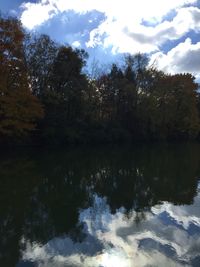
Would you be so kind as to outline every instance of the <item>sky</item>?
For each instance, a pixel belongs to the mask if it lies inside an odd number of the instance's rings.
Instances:
[[[130,212],[128,216],[124,208],[120,208],[113,215],[105,197],[103,198],[94,195],[93,205],[87,209],[80,210],[79,219],[80,225],[84,225],[84,239],[82,242],[74,241],[66,235],[53,238],[43,245],[37,242],[32,242],[24,237],[22,238],[21,242],[24,248],[22,252],[22,262],[19,266],[24,266],[23,263],[32,262],[34,266],[47,267],[81,266],[96,267],[102,266],[111,267],[126,267],[137,266],[143,267],[147,266],[178,267],[198,266],[200,238],[199,232],[200,222],[200,212],[199,208],[200,202],[200,193],[194,199],[193,204],[189,205],[176,206],[168,202],[163,203],[152,207],[150,211],[143,212],[143,219],[136,223],[136,217],[141,215],[137,214],[134,210]]]
[[[146,53],[150,59],[150,63],[167,73],[178,73],[191,72],[200,82],[200,0],[103,0],[24,0],[0,0],[0,9],[2,13],[16,16],[21,19],[23,25],[27,30],[39,33],[44,33],[50,35],[55,41],[75,47],[85,49],[89,55],[89,62],[98,62],[103,65],[122,60],[124,53]]]

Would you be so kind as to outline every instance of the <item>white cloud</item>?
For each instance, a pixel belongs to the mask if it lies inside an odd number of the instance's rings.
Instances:
[[[73,47],[77,48],[81,46],[81,43],[78,41],[74,41],[72,44]]]
[[[162,52],[158,52],[152,55],[150,64],[155,63],[158,68],[166,72],[171,73],[173,74],[178,72],[179,73],[191,72],[198,77],[200,73],[200,42],[195,43],[197,44],[192,44],[191,38],[187,38],[183,43],[180,43],[175,47],[165,54]]]
[[[174,40],[178,39],[187,33],[188,31],[193,30],[199,33],[200,29],[200,9],[199,9],[195,7],[188,7],[186,8],[182,8],[177,11],[177,15],[175,17],[172,21],[165,21],[159,24],[154,27],[146,27],[142,25],[140,25],[132,32],[129,31],[129,29],[125,29],[126,33],[133,39],[138,42],[144,44],[149,44],[153,43],[159,47],[162,44],[168,40]]]
[[[43,0],[39,3],[28,3],[30,2],[24,3],[20,7],[24,10],[21,16],[21,20],[24,26],[28,28],[28,29],[32,29],[35,27],[40,25],[51,18],[56,14],[57,10],[55,6],[46,3],[49,1],[43,1]]]
[[[104,33],[108,38],[102,42],[105,46],[113,45],[121,50],[129,50],[132,45],[142,44],[136,37],[134,43],[129,37],[124,30],[124,28],[134,34],[138,33],[143,34],[151,39],[157,34],[162,34],[163,30],[170,30],[170,23],[164,22],[157,28],[153,28],[142,26],[141,24],[143,20],[156,24],[161,22],[164,16],[173,10],[177,10],[187,4],[194,4],[197,0],[170,0],[166,1],[154,0],[149,1],[145,0],[126,0],[122,1],[110,0],[66,0],[42,0],[38,3],[27,3],[22,5],[23,11],[21,17],[22,22],[27,28],[32,29],[46,21],[57,13],[72,10],[80,14],[83,14],[92,10],[96,10],[105,14],[106,20],[95,30],[95,36],[99,35],[101,38]],[[181,12],[186,14],[182,14],[180,12],[173,24],[177,24],[179,26],[177,34],[180,35],[182,30],[185,32],[189,25],[195,21],[191,19],[190,12],[186,10]],[[153,44],[144,44],[143,50],[148,52],[157,49]],[[88,45],[94,45],[96,41],[91,32],[91,39]],[[128,46],[126,44],[126,49],[123,48],[127,41],[132,43]],[[121,46],[122,38],[126,39]]]
[[[200,31],[200,9],[193,7],[188,7],[186,8],[181,8],[177,11],[177,15],[175,17],[172,21],[164,21],[156,25],[151,27],[142,25],[139,23],[132,24],[124,23],[118,20],[110,21],[108,19],[97,28],[93,30],[90,34],[90,39],[87,45],[90,46],[94,46],[102,43],[103,46],[106,47],[113,46],[113,52],[124,52],[137,53],[138,51],[144,53],[148,53],[158,51],[162,44],[169,40],[176,40],[183,36],[191,30],[198,32]],[[104,38],[101,37],[105,34]]]
[[[167,0],[169,1],[153,0],[149,1],[145,0],[125,0],[121,1],[111,0],[41,0],[37,3],[23,3],[21,18],[23,24],[29,29],[33,29],[51,19],[53,16],[61,14],[61,24],[65,11],[72,11],[78,14],[84,14],[95,10],[104,14],[105,18],[104,21],[99,21],[99,25],[89,31],[88,40],[84,40],[86,47],[91,48],[99,46],[110,51],[114,54],[121,53],[135,53],[139,52],[144,53],[154,53],[152,59],[159,58],[159,67],[170,72],[183,71],[194,72],[199,71],[199,64],[196,57],[199,52],[199,44],[192,45],[189,39],[185,42],[177,46],[166,54],[161,51],[162,45],[169,40],[178,40],[192,30],[198,35],[200,31],[200,9],[195,5],[199,0]],[[79,43],[75,42],[72,45],[79,48]],[[88,29],[92,20],[88,18]]]
[[[165,267],[170,266],[174,267],[185,266],[191,266],[191,261],[200,255],[199,247],[200,245],[200,237],[198,233],[192,235],[189,230],[190,226],[200,227],[199,209],[200,199],[199,193],[194,199],[194,203],[190,205],[176,206],[166,202],[162,204],[152,207],[150,212],[143,212],[143,219],[136,224],[136,217],[142,215],[133,211],[127,217],[123,208],[117,210],[115,214],[111,214],[109,206],[106,201],[106,198],[101,198],[94,195],[94,201],[92,207],[80,211],[79,220],[85,225],[84,229],[85,239],[81,242],[73,242],[68,236],[58,237],[53,239],[43,246],[35,242],[31,244],[28,240],[23,240],[23,246],[25,249],[22,253],[23,260],[38,263],[39,267],[54,266],[62,267],[67,266],[82,266],[95,267],[99,266],[116,267],[128,267],[137,266],[141,267],[150,266],[161,266]],[[166,222],[165,216],[168,218]]]

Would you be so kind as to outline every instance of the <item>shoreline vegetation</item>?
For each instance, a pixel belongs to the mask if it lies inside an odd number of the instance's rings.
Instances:
[[[149,66],[149,60],[145,54],[125,55],[123,64],[113,63],[106,72],[102,70],[96,75],[88,75],[83,71],[88,59],[87,53],[83,50],[61,45],[55,42],[48,35],[31,35],[26,33],[18,19],[0,17],[0,146],[15,145],[46,145],[120,143],[127,142],[160,142],[166,141],[175,142],[199,140],[200,132],[200,94],[198,90],[198,85],[195,81],[195,77],[188,73],[182,74],[167,74],[158,70],[153,66]]]

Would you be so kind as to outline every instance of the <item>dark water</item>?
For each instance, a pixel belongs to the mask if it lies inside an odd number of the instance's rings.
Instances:
[[[36,150],[27,152],[19,151],[14,153],[10,152],[1,152],[0,159],[0,266],[33,267],[76,267],[80,266],[97,267],[183,266],[200,266],[200,188],[199,184],[200,170],[200,144],[190,145],[170,145],[149,147],[127,147],[119,148],[113,147],[90,149],[83,148],[54,151],[48,151]]]

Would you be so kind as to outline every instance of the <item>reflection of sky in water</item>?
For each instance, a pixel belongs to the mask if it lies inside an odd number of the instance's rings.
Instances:
[[[54,238],[46,244],[42,246],[36,243],[31,243],[26,240],[21,240],[25,247],[22,253],[23,262],[19,263],[18,266],[59,267],[73,266],[104,267],[124,267],[143,266],[147,267],[154,266],[200,266],[200,188],[198,188],[198,193],[192,205],[175,206],[167,202],[152,207],[150,211],[137,213],[133,211],[127,214],[123,208],[117,210],[115,214],[111,214],[109,206],[106,201],[106,198],[101,198],[95,195],[94,197],[93,204],[90,208],[80,211],[79,220],[84,226],[85,239],[81,242],[73,242],[70,238],[66,236]]]

